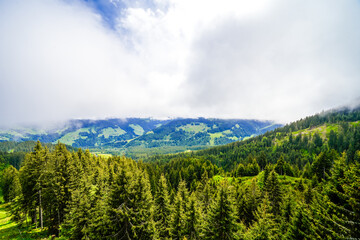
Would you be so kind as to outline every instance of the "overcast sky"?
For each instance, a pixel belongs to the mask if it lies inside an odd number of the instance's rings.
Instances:
[[[328,109],[359,101],[360,93],[360,0],[195,0],[102,0],[98,1],[64,0],[0,0],[0,124],[7,125],[17,123],[40,123],[77,118],[150,117],[158,118],[179,117],[255,118],[289,122]]]

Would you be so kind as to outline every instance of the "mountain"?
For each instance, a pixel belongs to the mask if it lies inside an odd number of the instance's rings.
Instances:
[[[138,162],[126,157],[112,156],[108,158],[96,156],[80,149],[75,153],[70,153],[62,143],[56,144],[54,151],[49,151],[38,142],[32,153],[27,154],[20,170],[8,165],[13,163],[0,159],[0,167],[6,168],[0,173],[3,198],[10,208],[1,209],[16,209],[12,214],[14,220],[22,224],[25,218],[34,223],[22,230],[23,236],[32,235],[29,239],[38,239],[33,230],[39,224],[44,226],[43,230],[37,229],[36,234],[42,233],[43,238],[57,233],[63,239],[101,239],[108,236],[130,239],[152,239],[156,236],[162,239],[285,239],[360,239],[360,197],[360,110],[342,109],[323,113],[308,117],[252,138],[198,151],[156,156]],[[214,128],[208,129],[213,120],[195,119],[186,122],[173,120],[163,125],[181,132],[211,132]],[[129,143],[146,143],[151,140],[142,138],[153,133],[165,136],[171,144],[181,144],[170,140],[173,132],[167,132],[158,126],[150,134],[140,136]],[[14,228],[14,234],[10,237],[0,236],[7,239],[18,237],[18,228]],[[253,121],[247,128],[257,126]],[[217,125],[220,130],[222,125],[217,121]]]
[[[196,119],[175,119],[135,139],[127,144],[127,146],[141,146],[149,148],[154,147],[160,147],[165,145],[170,146],[213,146],[225,144],[236,141],[242,140],[253,136],[258,135],[281,126],[270,121],[247,120],[231,119],[211,119],[200,118]]]
[[[199,157],[203,157],[212,161],[212,163],[227,170],[235,168],[239,164],[248,165],[252,159],[267,159],[267,163],[276,164],[280,156],[284,156],[284,161],[297,166],[297,170],[303,168],[307,163],[312,164],[321,152],[325,152],[330,150],[334,150],[340,154],[344,154],[348,161],[360,160],[360,107],[354,109],[344,108],[331,110],[304,118],[276,129],[243,141],[230,143],[225,145],[217,146],[199,151],[193,152],[191,154],[185,153],[174,155],[165,155],[152,157],[144,160],[148,162],[152,162],[159,159],[166,162],[172,159],[191,156]]]
[[[254,136],[258,135],[281,126],[271,121],[248,120],[236,119],[207,119],[203,118],[189,119],[185,119],[159,120],[147,118],[128,118],[126,119],[86,120],[72,120],[67,122],[59,127],[48,130],[36,128],[24,128],[4,129],[0,130],[0,141],[20,141],[39,140],[45,143],[55,143],[58,141],[74,147],[104,149],[115,149],[129,152],[141,149],[168,148],[167,152],[182,151],[187,149],[183,147],[190,147],[190,149],[196,149],[224,144],[245,139]]]
[[[18,141],[39,140],[46,143],[51,142],[55,143],[58,141],[72,146],[81,147],[115,146],[119,145],[122,146],[129,140],[133,139],[167,122],[166,120],[141,119],[139,118],[129,118],[127,119],[117,119],[95,120],[73,120],[60,124],[60,127],[56,127],[51,129],[46,129],[26,127],[0,130],[0,141]]]

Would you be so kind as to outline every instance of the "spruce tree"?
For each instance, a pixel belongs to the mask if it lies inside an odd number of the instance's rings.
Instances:
[[[185,223],[185,234],[189,240],[194,240],[199,239],[200,231],[200,225],[202,221],[201,216],[201,211],[199,206],[198,205],[198,201],[194,193],[192,193],[189,200],[189,208],[187,212],[185,212],[186,216]]]
[[[38,140],[33,151],[29,154],[27,154],[24,161],[23,166],[20,170],[19,175],[20,182],[22,187],[23,202],[22,203],[22,209],[30,215],[32,221],[37,227],[37,210],[39,210],[40,219],[42,219],[42,211],[43,207],[41,204],[41,197],[42,199],[41,191],[43,190],[42,177],[44,173],[44,168],[47,158],[48,153],[46,149],[44,149]]]
[[[178,191],[174,201],[174,208],[171,217],[171,238],[174,240],[180,240],[184,237],[185,233],[184,228],[185,230],[185,225],[186,217],[184,213],[183,204],[183,200],[180,191]]]
[[[295,211],[295,213],[291,220],[291,222],[289,226],[288,231],[285,236],[285,239],[294,240],[302,240],[313,239],[314,237],[312,230],[311,230],[313,227],[308,216],[310,214],[303,211],[307,210],[306,209],[305,206],[300,205]]]
[[[232,199],[229,187],[226,183],[222,183],[218,190],[217,197],[210,207],[206,220],[204,228],[203,239],[214,240],[228,240],[237,239],[236,233],[238,229],[237,228],[236,220],[234,214],[233,198]]]
[[[17,169],[10,165],[2,172],[1,186],[3,197],[5,202],[9,202],[14,200],[15,198],[21,194],[21,186],[19,180],[19,174]]]
[[[72,156],[70,152],[66,148],[65,144],[58,143],[55,147],[55,151],[50,155],[50,159],[46,167],[46,172],[43,178],[43,182],[45,185],[44,190],[42,193],[45,218],[47,219],[50,233],[55,234],[58,236],[60,235],[60,226],[63,222],[65,220],[65,216],[68,210],[68,205],[70,201],[71,197],[71,179],[74,174],[74,166]]]
[[[129,239],[153,239],[155,235],[155,229],[153,217],[153,200],[150,189],[150,184],[146,173],[134,167],[130,172],[128,169],[122,169],[116,180],[113,188],[110,194],[109,203],[109,210],[108,212],[111,223],[112,234],[111,237]]]
[[[258,187],[255,179],[254,178],[249,186],[246,187],[244,191],[240,189],[238,189],[236,202],[236,218],[238,223],[244,223],[247,227],[251,225],[255,219],[256,218],[255,213],[258,207],[259,202],[261,193]]]
[[[281,155],[279,159],[278,158],[277,163],[275,167],[275,171],[280,175],[284,175],[285,173],[285,161],[283,155]]]
[[[266,185],[266,191],[268,195],[271,207],[271,209],[272,213],[276,216],[280,214],[280,206],[282,202],[282,192],[280,184],[276,173],[274,172],[276,171],[272,171],[269,176]]]
[[[189,196],[189,192],[186,186],[186,181],[182,180],[181,180],[178,187],[178,192],[179,192],[182,199],[182,207],[184,212],[187,212],[188,208]]]
[[[251,226],[248,233],[247,234],[247,239],[258,240],[265,240],[278,239],[277,234],[276,223],[275,225],[274,217],[271,210],[271,207],[268,196],[266,193],[264,198],[262,202],[259,206],[256,212],[256,217],[257,221]]]
[[[169,197],[168,189],[165,177],[162,174],[159,180],[157,191],[155,195],[155,212],[154,217],[156,229],[157,229],[159,238],[162,239],[166,239],[170,238],[170,221],[171,209]]]

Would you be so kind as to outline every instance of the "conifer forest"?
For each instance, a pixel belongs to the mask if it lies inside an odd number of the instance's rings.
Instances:
[[[139,239],[143,240],[158,239],[188,240],[203,239],[216,240],[247,239],[265,240],[278,239],[360,239],[360,110],[343,109],[326,112],[302,119],[253,138],[203,150],[158,156],[136,160],[122,156],[103,157],[92,154],[89,150],[69,149],[60,142],[51,148],[38,141],[32,151],[26,154],[22,163],[13,164],[8,155],[0,155],[2,171],[1,176],[2,193],[12,220],[20,228],[29,231],[36,229],[44,239]]]

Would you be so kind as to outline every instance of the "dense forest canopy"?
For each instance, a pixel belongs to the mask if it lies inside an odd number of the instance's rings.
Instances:
[[[59,142],[52,151],[38,141],[31,153],[26,154],[24,162],[19,170],[10,165],[2,171],[1,187],[13,219],[21,226],[41,229],[44,234],[53,234],[64,239],[266,239],[356,239],[360,237],[360,110],[343,109],[323,113],[297,121],[275,130],[247,140],[199,151],[181,154],[161,155],[137,161],[124,157],[100,157],[83,150],[70,151]]]

